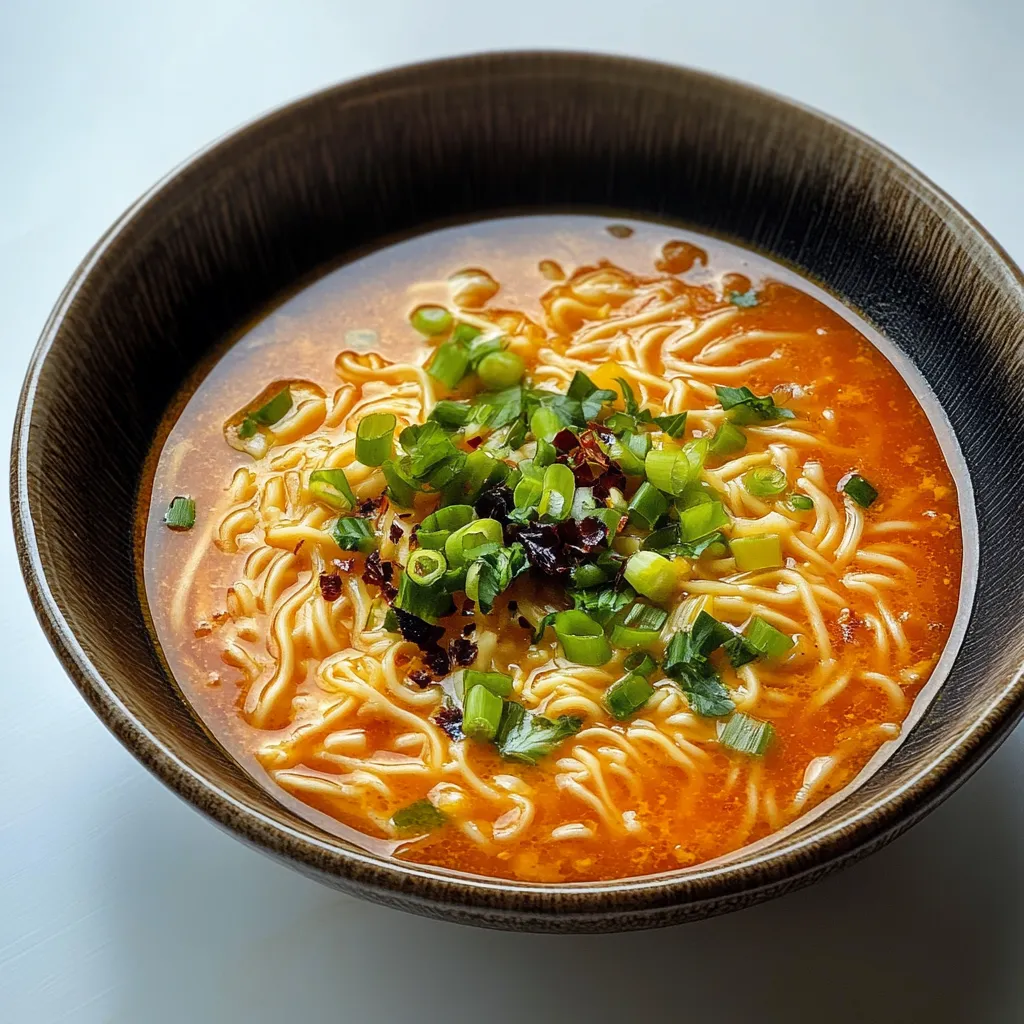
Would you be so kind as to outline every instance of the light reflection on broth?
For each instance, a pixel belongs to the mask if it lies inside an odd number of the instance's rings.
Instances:
[[[159,642],[184,695],[225,748],[283,804],[374,851],[481,874],[541,882],[585,881],[648,874],[707,862],[771,834],[848,784],[902,724],[951,636],[960,591],[961,543],[956,487],[927,418],[896,369],[815,289],[747,251],[663,226],[582,216],[521,217],[446,229],[364,257],[323,277],[255,325],[214,365],[173,425],[158,460],[146,528],[144,582]],[[441,709],[462,700],[418,646],[383,628],[381,588],[362,579],[366,556],[340,549],[331,535],[339,510],[310,492],[311,471],[342,468],[359,502],[382,493],[383,472],[355,461],[354,430],[372,412],[394,412],[399,428],[424,420],[440,397],[465,398],[478,386],[471,374],[453,395],[422,369],[445,335],[427,339],[409,325],[411,310],[441,304],[521,357],[533,387],[565,393],[577,369],[610,390],[623,377],[653,415],[688,412],[684,434],[675,439],[643,426],[658,447],[711,438],[735,417],[747,443],[741,451],[712,453],[677,505],[713,499],[728,513],[719,543],[674,561],[650,697],[620,721],[608,714],[606,689],[623,675],[626,649],[591,667],[567,660],[552,628],[534,646],[525,627],[566,602],[564,578],[526,572],[496,598],[493,611],[465,613],[459,592],[441,647],[460,637],[474,646],[472,668],[510,675],[513,702],[552,721],[576,723],[532,765],[502,755],[494,742],[449,738]],[[701,612],[749,636],[754,616],[793,643],[782,655],[757,654],[735,668],[728,645],[667,679],[664,641],[695,626]],[[437,503],[421,497],[409,511],[392,504],[372,521],[383,562],[407,564],[415,526]],[[790,419],[727,416],[717,385],[771,397]],[[196,525],[189,533],[166,530],[161,516],[176,494],[196,498]],[[737,540],[755,553],[774,537],[784,563],[739,572]],[[729,749],[735,728],[765,722],[765,753]],[[395,828],[394,814],[423,801],[438,814],[410,832]],[[837,489],[854,470],[879,496],[866,509]],[[634,519],[612,544],[624,562],[647,534]],[[288,411],[269,423],[255,415],[288,386]],[[717,708],[693,695],[704,685],[728,702]],[[456,447],[469,452],[477,441],[456,433]],[[641,479],[633,474],[623,489],[628,500]],[[325,589],[321,576],[338,577],[337,593]]]

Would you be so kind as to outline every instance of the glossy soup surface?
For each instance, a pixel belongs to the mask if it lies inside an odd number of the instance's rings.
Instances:
[[[182,408],[159,453],[145,527],[144,585],[159,642],[184,696],[224,747],[285,805],[367,849],[446,867],[533,882],[589,881],[662,872],[717,858],[780,829],[853,780],[883,744],[894,739],[946,645],[957,613],[962,557],[956,488],[928,419],[902,377],[840,307],[792,273],[738,248],[662,225],[585,216],[518,217],[445,229],[366,256],[322,277],[247,330],[211,369]],[[418,647],[381,628],[379,590],[362,581],[365,557],[338,550],[329,532],[336,513],[309,496],[308,473],[323,465],[344,466],[360,500],[383,489],[379,472],[352,464],[352,431],[367,412],[394,410],[401,426],[422,420],[446,391],[421,372],[437,345],[410,327],[410,311],[432,302],[503,336],[523,359],[533,386],[563,391],[576,368],[607,388],[621,375],[653,413],[689,411],[684,440],[712,436],[726,418],[713,386],[745,386],[793,411],[793,419],[744,426],[746,449],[706,463],[703,480],[733,517],[727,536],[779,533],[786,565],[743,574],[723,547],[685,561],[666,628],[685,628],[701,609],[738,630],[759,614],[796,641],[788,655],[733,668],[719,650],[712,660],[737,709],[775,729],[767,754],[754,758],[722,747],[722,720],[694,715],[678,685],[655,672],[655,695],[633,718],[616,722],[601,703],[604,689],[623,674],[621,651],[605,666],[585,668],[565,661],[552,630],[534,647],[519,618],[564,605],[560,589],[535,572],[518,578],[490,612],[452,615],[444,642],[466,634],[478,645],[475,667],[513,675],[516,701],[547,717],[578,716],[582,727],[535,766],[502,759],[491,744],[449,737],[437,720],[452,691],[438,676],[424,682]],[[291,381],[294,406],[280,422],[260,432],[258,458],[227,443],[230,426],[280,388]],[[382,559],[404,563],[413,526],[434,507],[421,501],[413,510],[385,509],[379,522]],[[394,829],[392,814],[421,799],[442,812],[444,824],[420,835]],[[782,469],[787,490],[777,498],[757,499],[744,488],[743,474],[757,465]],[[189,532],[164,527],[162,515],[177,494],[196,499],[196,524]],[[852,470],[871,482],[879,497],[864,510],[837,489]],[[319,583],[322,572],[341,576],[342,593],[330,601]],[[813,510],[795,510],[785,503],[791,493],[811,497]]]

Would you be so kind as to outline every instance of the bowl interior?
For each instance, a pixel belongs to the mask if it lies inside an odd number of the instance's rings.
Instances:
[[[558,54],[490,55],[405,69],[318,94],[250,126],[194,159],[127,212],[84,262],[53,313],[30,369],[15,440],[12,489],[23,567],[44,627],[85,697],[141,761],[218,822],[319,877],[436,912],[549,922],[557,910],[563,928],[598,917],[626,924],[697,916],[808,878],[883,841],[911,823],[978,764],[1018,718],[1024,653],[1023,518],[1014,453],[1024,449],[1024,287],[1009,259],[962,212],[898,159],[842,126],[770,96],[697,73],[632,61]],[[956,431],[975,487],[981,552],[977,600],[968,633],[946,685],[891,760],[846,801],[795,833],[729,865],[660,880],[550,888],[447,877],[437,869],[378,861],[284,811],[210,740],[178,696],[150,639],[137,591],[134,517],[147,454],[175,393],[215,344],[317,269],[384,238],[454,218],[550,208],[615,210],[683,222],[787,261],[858,309],[907,355],[930,383]],[[68,493],[88,495],[89,517],[68,506]]]

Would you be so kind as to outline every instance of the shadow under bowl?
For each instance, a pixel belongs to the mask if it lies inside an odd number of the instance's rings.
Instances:
[[[21,398],[12,459],[12,504],[21,564],[39,619],[66,669],[96,713],[145,766],[203,813],[243,840],[329,885],[407,910],[495,927],[559,931],[600,931],[670,924],[742,907],[815,880],[890,841],[948,795],[996,748],[1022,714],[1024,650],[1024,535],[1019,460],[1024,444],[1024,287],[1019,271],[980,226],[912,168],[867,138],[817,113],[748,87],[684,69],[616,58],[554,53],[482,55],[404,68],[330,89],[264,117],[197,155],[135,204],[88,255],[61,297],[35,351]],[[204,732],[165,673],[145,624],[137,588],[134,519],[144,464],[164,413],[191,372],[218,342],[310,273],[376,241],[453,218],[572,208],[614,210],[686,223],[788,262],[856,308],[908,355],[930,384],[952,423],[972,478],[980,527],[979,587],[968,631],[949,677],[923,717],[889,761],[853,794],[802,829],[725,865],[666,876],[581,885],[531,886],[372,857],[289,813],[243,772]],[[68,498],[88,495],[88,520]]]

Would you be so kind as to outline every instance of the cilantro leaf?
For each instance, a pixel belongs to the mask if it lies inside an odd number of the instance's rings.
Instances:
[[[719,717],[731,713],[735,706],[726,687],[708,659],[708,655],[735,636],[727,626],[701,611],[690,631],[680,631],[673,636],[666,651],[663,666],[666,675],[678,684],[686,696],[691,709],[696,714],[707,717]]]
[[[605,403],[615,401],[618,396],[610,389],[599,389],[587,375],[581,371],[576,371],[565,396],[580,404],[581,417],[584,425],[597,417]]]
[[[667,434],[673,438],[679,438],[685,431],[687,416],[686,412],[676,414],[667,414],[654,417],[654,422]]]
[[[570,592],[574,608],[585,612],[592,618],[603,625],[610,621],[616,614],[635,600],[636,594],[632,587],[626,586],[619,590],[612,586],[596,586]]]
[[[759,304],[756,292],[752,288],[746,292],[730,291],[729,296],[729,302],[738,307],[745,308],[755,307]]]
[[[522,705],[512,701],[506,701],[495,740],[500,754],[503,758],[533,765],[542,757],[552,752],[559,743],[579,732],[583,723],[582,718],[574,716],[561,716],[554,721],[527,711]]]
[[[746,424],[759,420],[766,421],[795,418],[795,414],[790,409],[778,407],[771,395],[758,397],[746,386],[737,388],[724,386],[716,386],[715,390],[723,409],[731,413],[730,418],[735,423]]]
[[[681,542],[674,548],[674,553],[682,557],[694,559],[698,558],[709,548],[717,544],[725,546],[726,541],[724,535],[720,532],[715,532],[693,542]]]
[[[755,660],[760,656],[760,652],[749,643],[747,639],[740,634],[736,634],[723,644],[723,648],[729,658],[731,664],[734,668],[738,668]]]
[[[679,683],[693,712],[703,717],[723,717],[735,710],[735,705],[719,676],[713,670],[708,674],[694,674]]]
[[[558,613],[556,612],[549,612],[542,618],[533,631],[531,642],[537,645],[543,638],[547,628],[553,624]]]
[[[447,821],[447,816],[426,799],[422,799],[396,811],[391,819],[391,823],[398,831],[406,833],[426,833],[443,826]]]
[[[499,391],[480,393],[475,399],[470,409],[469,421],[488,426],[495,430],[508,426],[524,415],[524,390],[519,384]]]
[[[629,383],[623,378],[616,378],[616,382],[619,386],[622,393],[625,409],[625,416],[631,419],[631,426],[633,430],[637,429],[639,424],[644,423],[649,424],[655,422],[649,410],[641,408]]]
[[[499,548],[483,553],[473,561],[467,572],[465,588],[467,596],[478,604],[482,612],[488,613],[492,610],[495,598],[510,586],[513,580],[528,569],[529,565],[522,545],[517,542],[507,548]]]

